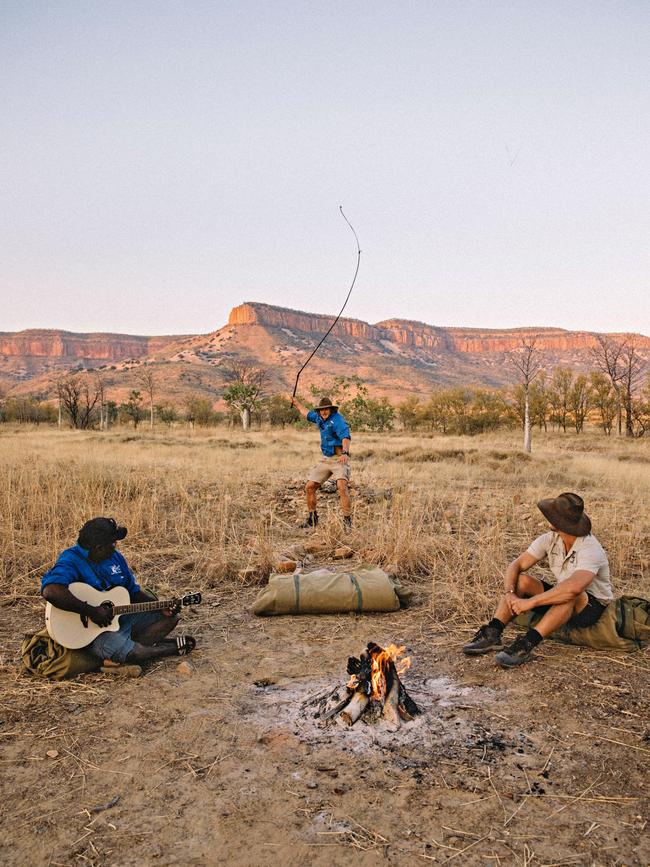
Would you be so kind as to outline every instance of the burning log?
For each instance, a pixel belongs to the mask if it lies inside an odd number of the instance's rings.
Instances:
[[[347,667],[347,671],[351,676],[346,688],[346,694],[341,698],[340,692],[336,691],[330,696],[330,702],[322,706],[317,716],[324,722],[338,715],[339,720],[350,727],[365,714],[383,718],[395,729],[400,726],[401,720],[410,721],[420,712],[416,704],[409,695],[400,677],[410,666],[410,658],[401,656],[406,648],[391,644],[385,649],[374,643],[368,643],[366,650],[358,657],[349,657]]]
[[[399,709],[399,691],[400,683],[398,678],[395,673],[392,685],[388,691],[385,698],[383,710],[383,715],[386,720],[393,725],[396,729],[400,727],[401,723]]]
[[[345,708],[340,714],[341,720],[351,726],[358,720],[366,708],[369,702],[369,698],[361,690],[356,689],[352,694]]]

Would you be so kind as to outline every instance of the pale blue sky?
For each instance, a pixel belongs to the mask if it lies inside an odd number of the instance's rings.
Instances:
[[[326,313],[338,311],[355,267],[354,239],[337,211],[341,203],[361,238],[363,263],[347,314],[370,321],[396,316],[442,325],[492,327],[530,325],[650,332],[650,3],[589,0],[523,2],[382,2],[189,2],[88,2],[0,0],[0,330],[40,327],[144,333],[199,333],[222,326],[231,307],[248,299]]]

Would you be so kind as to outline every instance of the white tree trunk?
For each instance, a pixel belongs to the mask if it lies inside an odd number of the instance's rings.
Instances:
[[[524,451],[527,453],[531,453],[532,449],[530,416],[529,407],[529,398],[528,389],[525,390],[525,405],[524,428]]]
[[[250,427],[251,417],[251,413],[249,408],[245,408],[241,410],[242,427],[243,426],[244,431],[248,431]]]

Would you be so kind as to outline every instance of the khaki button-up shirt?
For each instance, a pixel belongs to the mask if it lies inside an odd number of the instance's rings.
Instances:
[[[532,542],[526,551],[538,561],[547,556],[549,567],[558,583],[570,577],[575,571],[585,571],[595,574],[592,581],[585,590],[603,603],[608,603],[614,598],[607,555],[596,537],[591,535],[577,538],[568,553],[561,536],[557,533],[551,531],[540,536]]]

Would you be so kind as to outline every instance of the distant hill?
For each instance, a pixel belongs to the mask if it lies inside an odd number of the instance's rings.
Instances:
[[[269,369],[269,390],[291,391],[297,370],[334,318],[253,302],[247,302],[231,310],[228,324],[206,335],[149,337],[114,334],[78,334],[64,331],[32,330],[15,333],[0,333],[0,381],[6,393],[52,396],[52,377],[59,371],[77,368],[101,369],[112,399],[121,401],[135,384],[137,370],[144,361],[155,366],[159,399],[180,400],[191,393],[202,393],[216,401],[224,383],[223,365],[234,359],[244,359]],[[435,386],[455,384],[501,386],[514,380],[506,355],[524,340],[535,338],[547,370],[566,365],[577,371],[593,369],[591,350],[596,344],[595,333],[551,328],[487,329],[441,327],[395,318],[374,324],[342,318],[301,379],[303,394],[310,383],[322,383],[339,374],[357,374],[370,385],[372,392],[400,400],[407,394],[427,395]],[[650,361],[650,337],[632,334],[642,357]]]

